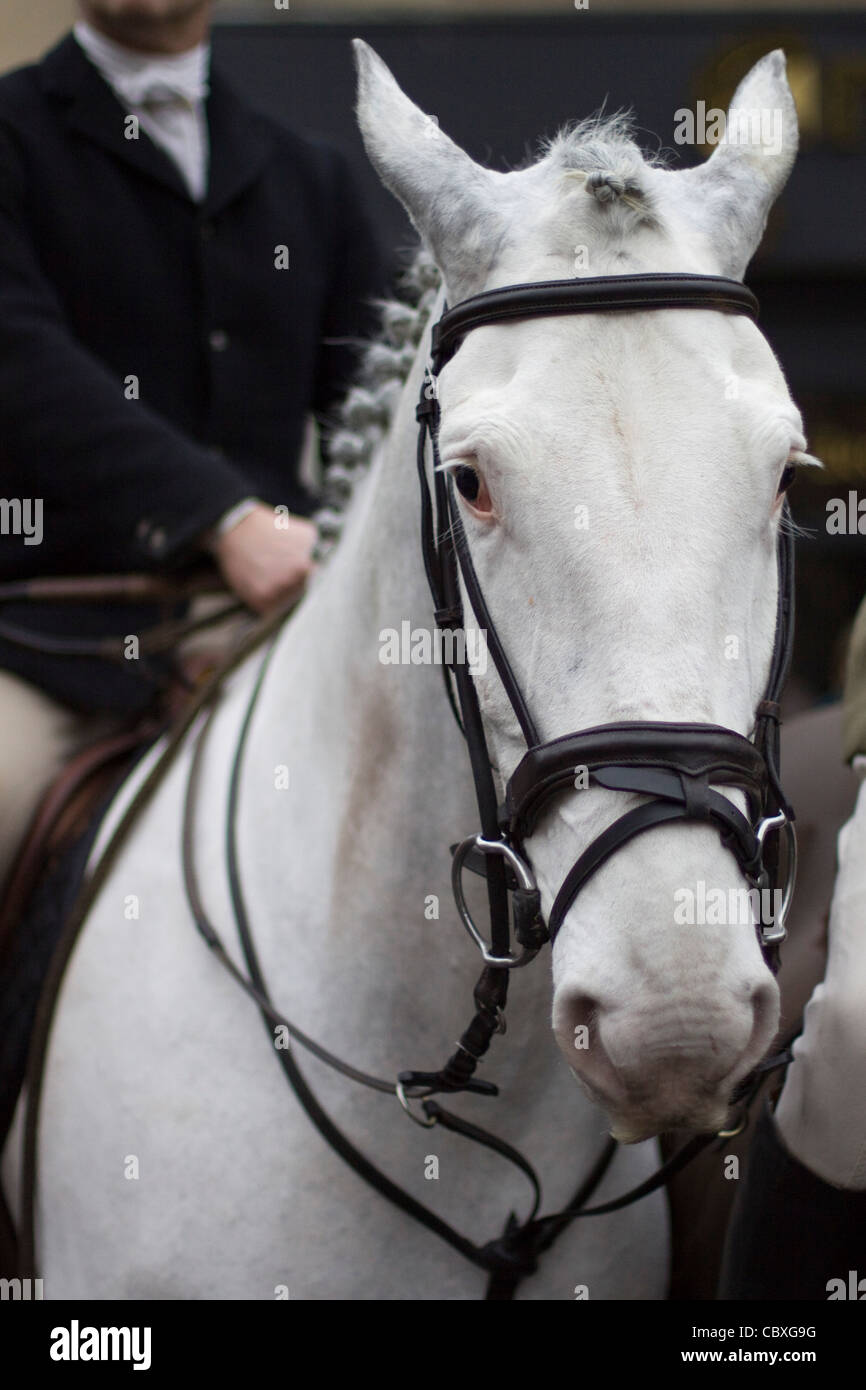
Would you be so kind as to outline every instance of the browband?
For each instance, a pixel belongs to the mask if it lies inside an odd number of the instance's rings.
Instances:
[[[445,312],[433,329],[431,344],[432,371],[437,374],[457,350],[466,334],[475,327],[531,316],[569,314],[577,312],[656,309],[663,308],[708,308],[744,314],[756,320],[760,311],[756,295],[742,283],[725,277],[676,273],[650,273],[646,274],[589,277],[506,286],[467,298]]]

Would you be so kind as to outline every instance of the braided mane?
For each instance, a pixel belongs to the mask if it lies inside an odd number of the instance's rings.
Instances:
[[[428,250],[421,246],[398,282],[396,299],[381,301],[381,336],[366,345],[356,381],[339,408],[334,428],[329,437],[329,461],[324,473],[322,504],[313,517],[319,533],[316,558],[323,561],[336,545],[355,486],[367,472],[376,449],[387,432],[431,314],[441,282],[440,272]]]

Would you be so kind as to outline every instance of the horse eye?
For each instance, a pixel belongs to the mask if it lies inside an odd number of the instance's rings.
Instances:
[[[785,465],[780,478],[778,493],[780,495],[784,494],[790,487],[794,481],[796,476],[796,468],[795,464],[790,462]]]
[[[460,465],[454,471],[454,479],[456,487],[466,501],[475,502],[478,498],[480,490],[480,478],[475,469],[466,465]]]

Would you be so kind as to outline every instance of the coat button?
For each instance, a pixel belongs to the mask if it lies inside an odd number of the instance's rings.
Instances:
[[[160,555],[165,549],[167,542],[167,531],[150,518],[143,518],[137,523],[135,532],[136,538],[151,554]]]
[[[229,344],[229,337],[227,332],[223,329],[218,328],[211,331],[208,337],[208,341],[212,351],[219,352],[225,351]]]

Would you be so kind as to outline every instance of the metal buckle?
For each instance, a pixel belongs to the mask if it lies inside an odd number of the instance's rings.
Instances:
[[[395,1093],[399,1103],[409,1118],[420,1127],[431,1128],[435,1126],[438,1120],[434,1117],[426,1117],[422,1119],[413,1112],[410,1107],[409,1100],[406,1096],[404,1087],[402,1083],[398,1081],[395,1085]],[[411,1097],[414,1099],[424,1099],[424,1095],[420,1097]],[[432,1090],[425,1093],[432,1094]]]
[[[797,844],[795,827],[784,812],[780,811],[776,815],[764,818],[756,827],[755,836],[762,855],[765,840],[768,833],[774,830],[785,831],[787,840],[787,872],[780,911],[769,924],[761,924],[761,939],[766,944],[782,942],[788,934],[785,924],[793,896],[797,871]]]
[[[493,955],[489,944],[477,929],[471,917],[462,888],[462,873],[464,862],[470,851],[474,848],[485,854],[497,854],[503,857],[513,870],[521,889],[535,891],[537,887],[533,874],[528,865],[505,840],[488,840],[480,834],[465,839],[455,848],[452,863],[452,885],[456,906],[465,928],[479,949],[486,964],[495,967],[507,969],[518,968],[530,962],[539,952],[535,949],[523,948],[519,957],[510,953],[502,957]]]
[[[743,1107],[739,1114],[739,1117],[734,1127],[720,1130],[717,1133],[717,1138],[722,1139],[732,1138],[737,1136],[744,1131],[748,1122],[748,1112],[747,1108]]]

